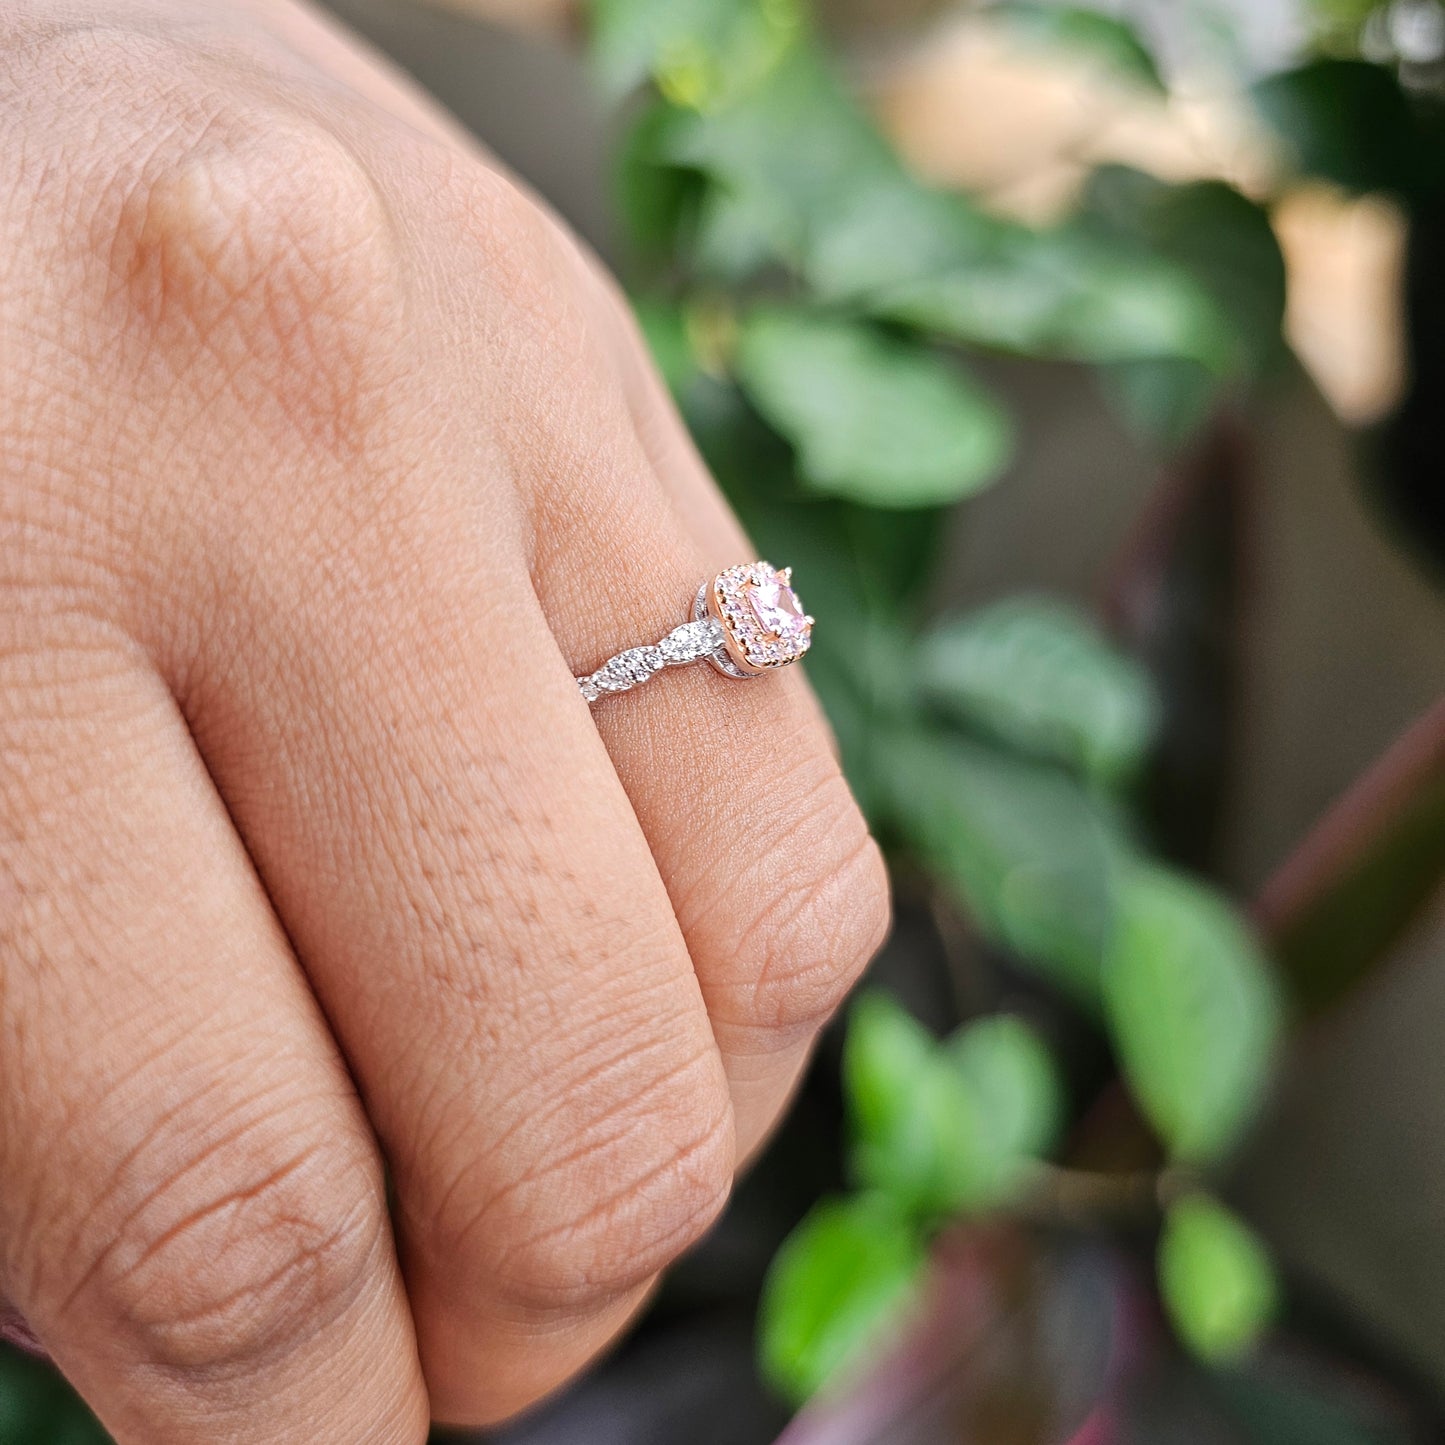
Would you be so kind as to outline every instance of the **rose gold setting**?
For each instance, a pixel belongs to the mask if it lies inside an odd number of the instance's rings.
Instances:
[[[762,561],[731,567],[698,587],[689,621],[677,627],[657,644],[630,648],[611,657],[596,672],[575,679],[586,702],[594,703],[607,694],[631,690],[669,666],[705,661],[724,675],[739,679],[756,678],[800,660],[810,648],[814,618],[806,615],[791,585],[791,567],[779,570]]]
[[[768,627],[753,602],[761,589],[778,589],[796,603],[791,587],[791,567],[777,570],[765,561],[731,567],[718,575],[708,587],[708,611],[722,624],[728,656],[744,674],[754,677],[801,660],[811,645],[812,617],[803,615],[799,606],[794,627]]]

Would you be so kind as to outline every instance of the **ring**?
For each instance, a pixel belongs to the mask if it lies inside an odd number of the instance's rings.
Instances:
[[[689,619],[654,644],[629,648],[611,657],[596,671],[576,678],[582,696],[590,705],[606,695],[630,690],[670,666],[704,661],[729,678],[752,679],[799,661],[810,648],[814,619],[806,614],[791,583],[791,568],[777,570],[762,561],[731,567],[698,587]]]

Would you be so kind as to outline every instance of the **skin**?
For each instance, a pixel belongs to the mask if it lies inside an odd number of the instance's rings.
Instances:
[[[422,1442],[429,1421],[494,1423],[554,1389],[618,1334],[666,1265],[706,1230],[787,1100],[816,1034],[880,941],[887,919],[885,876],[799,672],[747,686],[689,667],[589,711],[571,680],[617,648],[671,628],[700,578],[753,555],[671,412],[611,281],[546,210],[375,58],[310,12],[271,0],[0,0],[0,1287],[121,1442]]]

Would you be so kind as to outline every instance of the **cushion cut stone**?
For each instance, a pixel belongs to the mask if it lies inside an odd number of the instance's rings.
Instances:
[[[798,598],[792,588],[780,579],[773,579],[752,585],[747,591],[748,601],[759,622],[767,632],[785,639],[797,638],[806,632],[806,618]]]

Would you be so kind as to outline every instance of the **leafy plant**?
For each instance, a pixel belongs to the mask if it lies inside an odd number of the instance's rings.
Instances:
[[[1359,919],[1360,948],[1329,975],[1355,978],[1439,873],[1433,791],[1379,826],[1418,862],[1391,888],[1366,859],[1339,859],[1340,888],[1324,889],[1319,873],[1265,919],[1285,962],[1281,973],[1247,913],[1155,850],[1153,771],[1174,745],[1160,657],[1133,658],[1086,616],[1054,599],[1027,596],[936,619],[925,606],[946,514],[1005,476],[1018,432],[977,366],[987,352],[1088,365],[1142,442],[1172,456],[1198,444],[1225,407],[1282,369],[1285,269],[1266,206],[1219,181],[1176,185],[1115,166],[1095,173],[1073,218],[1042,229],[999,218],[970,196],[926,187],[908,172],[841,82],[799,5],[758,0],[594,0],[594,44],[606,79],[632,95],[618,191],[638,257],[633,286],[654,350],[695,437],[762,548],[793,561],[821,618],[810,668],[841,742],[846,768],[890,853],[903,896],[927,906],[965,950],[979,1011],[941,1041],[884,994],[865,994],[850,1012],[842,1060],[849,1192],[819,1201],[778,1253],[762,1297],[759,1346],[764,1374],[792,1402],[833,1395],[912,1318],[926,1322],[940,1241],[998,1220],[1071,1222],[1157,1246],[1157,1291],[1180,1344],[1211,1369],[1246,1358],[1277,1316],[1283,1292],[1264,1244],[1218,1197],[1229,1157],[1260,1111],[1293,1006],[1314,1001],[1311,958],[1336,906]],[[1299,170],[1371,190],[1427,185],[1416,147],[1395,144],[1419,120],[1389,69],[1337,58],[1269,79],[1255,96]],[[998,5],[1024,44],[1080,51],[1147,92],[1168,84],[1141,38],[1117,19],[1075,7]],[[1124,1167],[1092,1162],[1079,1116],[1111,1095],[1113,1071],[1126,1091]],[[1081,1099],[1058,1041],[1083,1029],[1112,1061]],[[1375,882],[1378,917],[1345,890]]]

